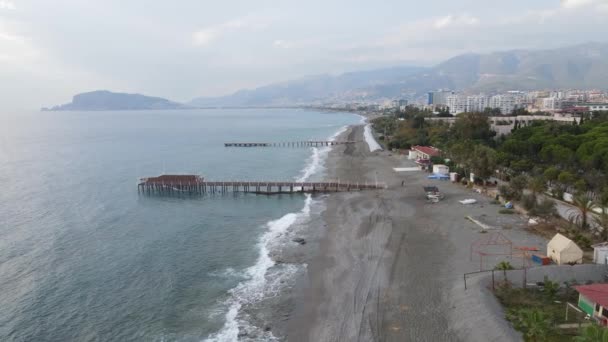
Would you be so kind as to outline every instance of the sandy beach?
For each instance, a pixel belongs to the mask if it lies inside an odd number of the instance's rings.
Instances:
[[[463,273],[479,271],[479,260],[470,261],[469,245],[481,236],[481,228],[464,217],[471,215],[489,225],[498,227],[514,244],[544,247],[545,240],[525,232],[523,220],[515,215],[498,215],[498,206],[489,204],[489,199],[460,186],[443,181],[427,180],[424,172],[395,173],[394,167],[412,166],[413,162],[404,157],[384,151],[370,152],[366,142],[338,147],[331,151],[327,161],[328,178],[344,181],[386,182],[387,190],[332,194],[328,196],[326,209],[322,216],[325,226],[312,241],[307,258],[307,271],[291,294],[293,308],[286,319],[283,336],[289,341],[515,341],[521,338],[506,322],[497,300],[484,288],[476,288],[472,279],[469,291],[464,290]],[[421,186],[429,184],[438,185],[446,198],[438,204],[427,203]],[[339,139],[363,141],[363,126],[350,127]],[[456,201],[474,197],[478,204],[465,206]],[[483,268],[493,268],[492,259]]]

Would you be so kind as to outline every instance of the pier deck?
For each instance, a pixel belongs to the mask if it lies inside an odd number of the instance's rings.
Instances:
[[[385,184],[364,182],[260,182],[238,181],[218,181],[212,182],[199,180],[190,182],[166,182],[150,181],[144,178],[138,185],[138,192],[145,194],[158,194],[156,195],[185,193],[192,194],[197,194],[237,192],[265,194],[298,193],[333,192],[371,190],[386,189]]]
[[[225,147],[310,147],[331,146],[351,144],[357,143],[357,141],[293,141],[291,142],[232,142],[224,143]]]

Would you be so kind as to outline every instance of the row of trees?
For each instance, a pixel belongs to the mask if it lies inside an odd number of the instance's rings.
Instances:
[[[496,134],[491,128],[487,115],[483,113],[467,113],[459,115],[455,122],[451,125],[444,122],[427,120],[428,113],[414,109],[404,112],[401,122],[388,116],[373,121],[377,131],[391,137],[387,141],[390,148],[408,148],[413,145],[432,145],[440,148],[446,152],[446,156],[454,160],[480,177],[484,178],[498,167],[505,174],[512,177],[521,174],[533,177],[543,177],[552,189],[563,192],[567,191],[572,193],[592,190],[593,194],[589,194],[593,197],[608,185],[608,114],[600,113],[594,118],[586,120],[580,125],[571,125],[550,121],[537,122],[517,129],[509,136],[496,138]],[[475,162],[480,157],[484,160],[479,166]]]

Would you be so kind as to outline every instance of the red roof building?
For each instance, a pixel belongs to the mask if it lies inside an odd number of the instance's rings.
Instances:
[[[576,286],[574,287],[579,293],[579,297],[578,306],[589,315],[598,319],[605,325],[608,323],[608,284],[605,283],[601,284],[596,284]]]
[[[439,156],[441,152],[440,150],[434,147],[430,146],[412,146],[411,150],[418,154],[419,159],[429,159],[432,157]]]

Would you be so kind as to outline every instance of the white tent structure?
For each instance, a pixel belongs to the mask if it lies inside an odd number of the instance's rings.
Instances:
[[[557,265],[565,264],[578,263],[582,263],[583,256],[583,252],[573,241],[562,235],[558,233],[550,241],[547,246],[547,256],[551,258]]]

